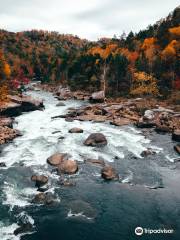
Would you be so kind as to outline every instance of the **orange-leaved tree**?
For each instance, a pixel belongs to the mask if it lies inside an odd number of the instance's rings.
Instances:
[[[153,96],[157,96],[159,93],[157,85],[157,79],[151,75],[146,73],[147,72],[135,72],[133,78],[132,85],[131,89],[130,94],[134,96],[149,96],[147,95]]]
[[[8,81],[7,81],[10,76],[11,72],[9,64],[5,61],[5,58],[2,52],[0,50],[0,102],[4,102],[7,101],[8,89]]]

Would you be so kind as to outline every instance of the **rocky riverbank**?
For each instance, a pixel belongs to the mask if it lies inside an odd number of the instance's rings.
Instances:
[[[40,110],[44,108],[43,103],[41,100],[34,99],[28,96],[8,96],[9,101],[0,105],[0,145],[8,142],[13,140],[16,137],[21,135],[21,134],[18,130],[14,129],[13,128],[14,117],[15,117],[22,114],[23,112],[27,112],[36,110]]]
[[[147,134],[150,129],[156,132],[162,134],[167,133],[171,133],[173,138],[174,133],[179,135],[180,127],[180,109],[178,104],[173,104],[168,101],[161,101],[157,99],[151,98],[138,98],[134,99],[120,98],[115,100],[113,99],[105,99],[103,93],[104,92],[99,92],[91,94],[84,92],[79,91],[71,92],[70,89],[66,88],[50,86],[46,85],[42,85],[41,88],[47,91],[51,91],[56,97],[59,101],[63,100],[72,99],[89,101],[90,102],[84,105],[79,108],[69,108],[67,114],[58,116],[54,116],[53,118],[65,118],[66,121],[72,121],[76,120],[83,121],[104,122],[107,121],[111,124],[116,126],[120,126],[132,124],[139,128],[145,129]],[[62,105],[60,101],[59,106]]]

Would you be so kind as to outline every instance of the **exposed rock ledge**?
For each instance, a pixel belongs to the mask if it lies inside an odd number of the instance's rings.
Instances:
[[[43,102],[42,100],[38,100],[31,98],[33,97],[27,96],[20,97],[18,96],[8,96],[10,101],[0,106],[0,116],[12,117],[20,115],[23,112],[33,111],[36,110],[40,110],[44,108]]]

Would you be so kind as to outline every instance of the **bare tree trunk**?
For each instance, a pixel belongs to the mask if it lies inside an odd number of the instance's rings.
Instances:
[[[107,64],[105,63],[103,67],[102,81],[102,88],[101,89],[103,90],[104,94],[104,99],[106,96],[106,80],[107,68]]]

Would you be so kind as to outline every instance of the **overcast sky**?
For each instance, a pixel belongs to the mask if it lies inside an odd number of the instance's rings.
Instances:
[[[128,32],[132,30],[136,32],[141,29],[145,28],[150,24],[154,23],[161,18],[167,16],[169,12],[179,5],[179,0],[0,0],[0,28],[12,31],[18,31],[35,29],[39,29],[57,31],[61,33],[69,33],[77,35],[81,37],[90,39],[91,40],[95,40],[101,37],[112,37],[115,33],[118,37],[123,31]]]

